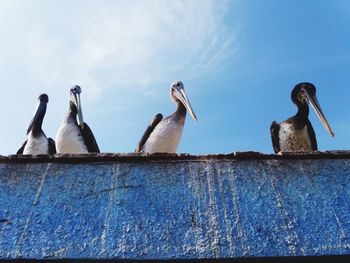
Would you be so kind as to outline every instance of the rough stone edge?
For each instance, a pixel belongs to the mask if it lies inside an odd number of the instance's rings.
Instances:
[[[175,154],[169,154],[159,153],[148,155],[150,154],[128,153],[104,153],[96,154],[98,153],[80,154],[57,154],[53,156],[47,155],[38,155],[34,156],[30,155],[16,155],[0,156],[0,163],[93,163],[120,162],[145,162],[164,161],[168,162],[173,161],[203,161],[226,160],[238,161],[241,160],[278,160],[289,159],[293,160],[308,159],[350,159],[350,151],[344,150],[338,150],[334,151],[328,151],[290,152],[284,152],[277,154],[266,154],[252,151],[242,152],[234,152],[226,154],[191,155],[187,153]]]

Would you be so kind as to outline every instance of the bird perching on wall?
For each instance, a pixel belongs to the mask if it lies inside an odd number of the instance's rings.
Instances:
[[[135,152],[148,153],[176,153],[182,134],[186,116],[186,112],[188,111],[193,119],[197,122],[197,118],[193,110],[191,104],[185,92],[183,83],[180,81],[175,81],[171,84],[170,91],[170,97],[175,103],[177,107],[176,111],[171,115],[163,119],[163,117],[160,113],[155,116],[150,124],[147,128],[135,150]]]
[[[27,130],[27,135],[28,135],[27,139],[20,148],[17,152],[17,154],[24,154],[33,155],[44,154],[48,154],[52,155],[56,153],[55,143],[52,138],[47,138],[45,134],[42,129],[42,125],[43,121],[46,111],[48,100],[48,96],[45,94],[41,94],[38,99],[39,101],[38,105],[33,118],[31,121]]]
[[[314,130],[308,118],[309,112],[309,104],[311,105],[324,126],[333,138],[334,134],[326,118],[321,109],[316,96],[316,89],[314,85],[305,81],[304,83],[300,83],[295,86],[291,94],[291,99],[298,109],[297,113],[292,117],[279,124],[274,121],[271,126],[270,130],[274,152],[276,153],[281,152],[300,151],[318,150],[316,136]]]
[[[77,85],[70,89],[70,100],[69,109],[67,114],[57,132],[56,137],[57,153],[69,153],[78,154],[92,152],[99,153],[100,151],[94,136],[91,130],[88,125],[84,122],[82,110],[81,105],[81,101],[80,96],[81,90],[80,86]],[[79,125],[77,119],[77,115],[79,120]]]

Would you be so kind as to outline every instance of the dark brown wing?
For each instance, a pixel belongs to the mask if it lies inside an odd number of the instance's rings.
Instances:
[[[18,150],[16,154],[23,154],[23,152],[27,142],[27,139],[22,145],[19,150]]]
[[[313,128],[310,121],[308,119],[306,123],[307,127],[307,132],[310,138],[312,150],[316,151],[318,149],[317,144],[316,136]]]
[[[56,154],[56,149],[55,142],[52,138],[48,138],[49,152],[50,155],[52,155]]]
[[[271,137],[272,141],[272,145],[275,153],[281,152],[280,151],[279,134],[280,127],[278,123],[275,121],[273,121],[270,128]]]
[[[84,122],[82,126],[80,124],[80,130],[86,146],[87,146],[88,152],[100,153],[100,151],[98,145],[92,132],[88,125]]]
[[[149,126],[148,126],[141,139],[135,150],[135,152],[141,152],[143,148],[143,147],[150,135],[153,131],[154,129],[163,118],[162,114],[160,113],[158,113],[153,119]]]

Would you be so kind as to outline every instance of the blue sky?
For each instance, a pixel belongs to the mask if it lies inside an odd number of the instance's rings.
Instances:
[[[156,113],[171,114],[175,108],[168,96],[169,86],[173,80],[182,80],[198,119],[197,123],[188,117],[178,152],[187,152],[195,154],[222,153],[250,150],[272,153],[269,129],[272,120],[280,122],[293,115],[297,110],[290,100],[290,92],[297,82],[308,81],[316,84],[319,101],[336,135],[332,139],[314,113],[310,111],[310,118],[316,133],[320,150],[350,149],[350,86],[350,2],[346,0],[261,0],[227,1],[223,0],[149,1],[145,0],[127,1],[68,1],[0,0],[0,52],[1,106],[0,155],[14,154],[26,138],[25,132],[34,111],[39,94],[47,93],[50,99],[43,127],[47,136],[55,138],[56,132],[68,108],[69,88],[77,83],[83,88],[82,103],[85,120],[92,129],[102,152],[132,152],[149,122]]]

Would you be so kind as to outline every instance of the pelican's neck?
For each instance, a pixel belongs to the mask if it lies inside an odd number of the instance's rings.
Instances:
[[[183,102],[177,101],[177,108],[174,114],[174,116],[176,119],[177,120],[184,123],[186,115],[187,110],[186,109],[184,105],[181,103]]]
[[[301,104],[297,104],[298,110],[298,111],[294,117],[296,120],[296,121],[298,127],[297,128],[301,129],[305,126],[308,119],[309,113],[309,108],[308,104],[304,103],[304,104],[299,103]]]
[[[65,121],[68,122],[72,122],[77,125],[78,125],[77,119],[76,117],[78,112],[77,108],[73,102],[70,102],[70,104],[68,112],[66,116],[66,117]]]
[[[39,113],[38,116],[33,124],[32,130],[31,131],[33,136],[36,137],[40,136],[43,132],[42,129],[42,125],[43,121],[46,111],[46,105],[40,105],[40,109],[41,108]]]

